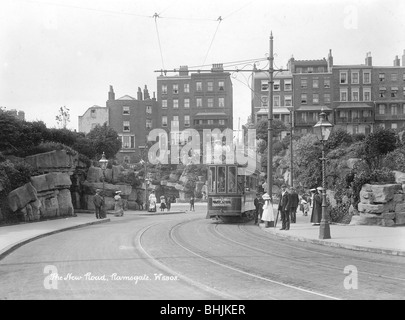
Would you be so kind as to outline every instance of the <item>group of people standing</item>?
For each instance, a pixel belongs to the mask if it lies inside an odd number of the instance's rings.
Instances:
[[[171,207],[171,203],[175,201],[174,200],[172,196],[166,196],[162,195],[159,199],[159,207],[161,212],[164,212],[167,208],[167,211],[170,211]],[[157,211],[158,201],[154,192],[153,190],[149,196],[149,212],[155,212]]]
[[[95,211],[96,219],[101,219],[106,217],[106,214],[104,206],[105,205],[105,201],[103,196],[101,196],[101,190],[97,189],[95,194],[93,198],[93,202],[95,207]],[[115,192],[114,201],[114,215],[117,216],[123,216],[124,214],[124,202],[120,195],[122,191],[117,191]]]
[[[319,225],[321,220],[321,204],[322,202],[321,197],[318,191],[322,191],[322,188],[310,189],[311,197],[305,199],[305,197],[300,197],[294,188],[291,188],[289,192],[286,185],[281,185],[281,192],[279,196],[278,211],[280,214],[280,219],[282,223],[281,230],[290,230],[290,223],[296,223],[296,219],[297,209],[300,208],[304,216],[307,216],[309,211],[311,214],[311,220],[312,225]],[[269,195],[265,192],[262,196],[259,192],[254,201],[255,209],[255,224],[258,224],[259,219],[265,222],[265,227],[274,227],[274,223],[275,219],[273,209],[273,204]]]

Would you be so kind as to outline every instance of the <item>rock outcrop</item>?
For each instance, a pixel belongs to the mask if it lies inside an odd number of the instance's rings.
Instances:
[[[404,204],[405,196],[401,184],[390,184],[380,185],[364,184],[360,193],[360,201],[358,205],[358,210],[359,214],[352,217],[350,224],[353,225],[373,225],[386,226],[388,227],[405,224],[405,202]]]

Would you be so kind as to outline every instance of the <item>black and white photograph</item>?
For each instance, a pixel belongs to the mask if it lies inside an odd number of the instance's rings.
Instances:
[[[140,308],[148,306],[147,316],[183,318],[249,317],[277,306],[264,302],[278,300],[405,300],[405,0],[0,0],[0,300],[135,300]]]

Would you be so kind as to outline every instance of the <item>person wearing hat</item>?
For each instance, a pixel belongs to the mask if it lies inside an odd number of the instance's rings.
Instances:
[[[278,208],[281,214],[282,228],[279,230],[289,230],[290,226],[290,221],[289,217],[290,213],[290,196],[287,190],[287,187],[284,183],[281,187],[282,192],[281,192]]]
[[[258,224],[259,217],[261,221],[262,220],[261,218],[263,210],[264,201],[261,196],[261,193],[257,192],[259,193],[256,193],[256,198],[254,199],[255,211],[255,224]]]
[[[98,189],[97,188],[96,193],[93,198],[93,202],[95,206],[95,211],[96,219],[101,219],[103,216],[102,209],[104,205],[104,200],[102,196],[100,195],[101,191],[102,190]]]
[[[312,225],[320,225],[321,217],[322,215],[321,198],[319,194],[317,189],[314,188],[310,190],[311,192],[312,197],[311,202],[311,217],[310,222],[311,220]]]
[[[121,191],[116,191],[114,198],[115,202],[114,208],[115,214],[115,216],[123,216],[123,201],[120,195],[121,193]]]
[[[262,198],[264,202],[263,206],[263,210],[261,220],[263,220],[265,224],[265,228],[272,227],[274,227],[274,219],[273,204],[272,204],[270,196],[269,197],[268,193],[264,193],[266,194],[263,194]]]
[[[296,214],[299,203],[300,202],[298,194],[296,191],[297,190],[293,187],[291,188],[290,199],[290,219],[291,223],[296,223]]]

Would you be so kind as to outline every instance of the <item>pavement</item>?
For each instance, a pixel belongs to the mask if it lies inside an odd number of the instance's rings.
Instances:
[[[276,227],[265,228],[263,222],[258,225],[265,231],[277,236],[287,238],[291,240],[309,242],[315,244],[361,251],[401,256],[405,256],[405,226],[385,227],[380,226],[336,224],[330,223],[330,231],[331,239],[319,239],[319,234],[320,226],[313,226],[310,220],[310,216],[303,216],[301,212],[297,212],[296,223],[290,223],[290,230],[280,230],[282,221],[278,221]]]
[[[304,241],[316,244],[377,253],[401,256],[405,256],[405,226],[390,227],[370,226],[358,226],[331,224],[330,227],[331,239],[319,240],[319,226],[312,226],[309,216],[303,216],[301,212],[297,212],[297,222],[290,225],[290,231],[280,230],[281,226],[281,222],[279,221],[276,228],[265,228],[263,222],[259,225],[262,230],[277,236],[286,238],[297,241]],[[94,214],[84,213],[76,213],[76,217],[70,217],[37,222],[23,223],[17,225],[3,226],[0,227],[0,260],[13,251],[25,244],[42,237],[64,231],[96,224],[105,223],[121,218],[109,214],[103,219],[96,219]],[[125,211],[124,215],[139,215],[143,216],[156,215],[179,214],[188,213],[189,204],[176,204],[172,205],[172,210],[168,212]],[[206,205],[196,203],[196,207],[200,205]]]

